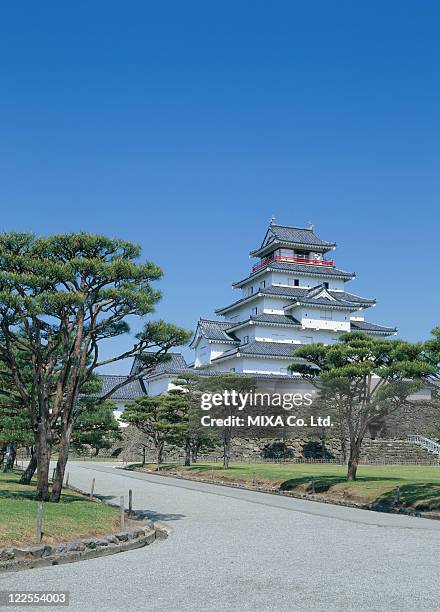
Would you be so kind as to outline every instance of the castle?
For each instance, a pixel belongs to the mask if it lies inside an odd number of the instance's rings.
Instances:
[[[180,353],[172,354],[169,362],[161,365],[145,378],[146,391],[153,396],[171,389],[176,375],[190,371],[208,375],[231,372],[264,381],[264,386],[286,390],[301,384],[301,378],[288,370],[288,365],[296,362],[292,352],[297,345],[319,342],[326,344],[337,343],[341,333],[352,331],[361,331],[372,335],[386,337],[396,333],[397,329],[365,321],[362,311],[375,306],[375,300],[346,291],[346,284],[355,278],[355,274],[337,268],[333,259],[327,257],[336,247],[335,242],[326,242],[316,234],[313,227],[301,228],[275,224],[271,221],[260,246],[249,254],[257,260],[247,277],[234,283],[233,287],[240,292],[239,298],[230,304],[214,311],[221,318],[213,320],[200,319],[190,346],[194,351],[194,362],[188,365]]]

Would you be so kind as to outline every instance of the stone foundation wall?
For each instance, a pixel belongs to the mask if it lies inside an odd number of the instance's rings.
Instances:
[[[367,434],[363,446],[364,457],[371,461],[393,459],[404,461],[405,452],[410,460],[421,461],[426,452],[422,451],[415,456],[411,449],[415,445],[400,445],[398,456],[390,450],[390,446],[379,442],[406,441],[409,435],[422,435],[435,440],[440,436],[440,401],[414,403],[387,417],[376,430]],[[284,437],[274,438],[234,437],[231,444],[231,458],[235,460],[254,461],[283,459],[300,460],[304,459],[317,460],[322,459],[339,461],[341,457],[341,441],[336,435],[326,439],[323,449],[318,428],[302,428],[296,430],[292,429]],[[154,458],[154,450],[143,434],[130,425],[123,430],[123,440],[116,443],[106,456],[124,457],[127,461],[139,461],[142,457],[142,447],[146,445],[146,457],[150,460]],[[181,448],[165,447],[164,461],[180,460],[184,456]],[[198,460],[220,460],[222,453],[221,446],[208,453],[200,453]]]

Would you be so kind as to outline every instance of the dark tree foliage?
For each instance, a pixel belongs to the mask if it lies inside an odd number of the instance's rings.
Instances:
[[[360,456],[362,442],[367,431],[388,414],[407,403],[410,396],[422,387],[427,376],[435,373],[436,369],[425,356],[422,345],[409,343],[402,340],[375,339],[361,332],[341,334],[339,343],[331,345],[316,344],[304,345],[295,350],[294,356],[305,361],[288,366],[293,371],[298,372],[308,381],[320,390],[322,397],[332,409],[337,409],[341,420],[348,434],[350,448],[349,453],[347,479],[355,480]]]
[[[182,416],[179,408],[174,402],[170,400],[166,393],[158,396],[137,398],[133,403],[126,406],[124,413],[124,421],[131,424],[144,434],[153,445],[156,453],[156,462],[158,470],[163,459],[163,454],[165,443],[174,444],[178,443],[182,428]]]
[[[98,367],[147,353],[141,369],[123,382],[119,387],[141,377],[151,368],[166,359],[169,348],[188,342],[189,333],[163,321],[145,323],[131,346],[113,357],[101,357],[102,342],[129,332],[128,320],[136,317],[142,321],[154,308],[161,296],[150,284],[163,275],[157,264],[139,262],[140,247],[130,242],[87,233],[62,234],[42,238],[28,233],[2,233],[0,237],[0,330],[3,341],[0,345],[0,360],[11,373],[14,385],[28,411],[32,423],[38,464],[38,478],[37,495],[39,499],[49,499],[49,465],[56,427],[59,432],[57,466],[51,494],[51,501],[59,501],[76,413],[76,406],[82,390]],[[17,356],[19,352],[28,355],[31,372],[31,384],[25,379]]]

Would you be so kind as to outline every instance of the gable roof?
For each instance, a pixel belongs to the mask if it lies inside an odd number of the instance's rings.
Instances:
[[[249,296],[246,296],[227,306],[216,310],[216,314],[222,314],[247,301],[254,299],[259,296],[277,296],[282,298],[298,300],[306,295],[310,291],[318,287],[323,287],[322,283],[313,288],[308,289],[297,287],[285,287],[271,286],[267,288],[261,289]],[[355,306],[353,310],[359,307],[368,307],[376,303],[375,299],[364,298],[344,291],[340,291],[328,290],[328,293],[337,300],[347,302],[347,306]],[[314,303],[318,303],[315,299]]]
[[[120,388],[108,398],[111,400],[133,400],[145,395],[145,389],[143,385],[142,380],[138,379],[131,382]],[[127,380],[128,376],[112,375],[99,375],[99,378],[102,382],[102,389],[98,392],[89,394],[88,397],[95,398],[101,398],[119,384]]]
[[[276,342],[256,341],[256,340],[247,344],[228,350],[212,360],[212,362],[226,358],[232,357],[238,355],[269,357],[287,358],[294,361],[293,350],[300,345],[284,342]]]
[[[303,228],[276,224],[272,223],[269,227],[268,232],[274,236],[277,239],[284,242],[289,242],[299,244],[321,246],[335,246],[335,243],[330,243],[321,239],[321,238],[316,235],[313,228]]]
[[[324,284],[321,284],[308,290],[302,295],[297,297],[294,302],[284,307],[285,311],[300,305],[322,306],[330,308],[343,308],[351,311],[367,303],[357,302],[357,299],[364,299],[345,292],[333,292],[327,289]]]
[[[176,368],[187,367],[186,361],[181,353],[168,352],[167,355],[168,359],[156,365],[152,371],[160,370],[162,368]],[[136,357],[133,362],[130,374],[137,373],[142,365],[138,357]],[[148,354],[148,350],[143,353]]]
[[[250,324],[258,323],[263,324],[288,326],[303,327],[300,321],[289,315],[281,315],[263,313],[259,315],[252,315],[247,319],[240,322],[232,323],[231,326],[231,331],[245,325]]]
[[[336,246],[336,243],[326,242],[316,235],[313,228],[304,228],[282,225],[271,223],[259,248],[249,254],[257,256],[260,252],[265,250],[273,244],[285,244],[290,246],[318,248],[320,250],[327,251]]]
[[[227,333],[227,330],[234,326],[233,322],[200,319],[198,323],[196,331],[189,347],[194,346],[194,345],[200,337],[202,337],[213,342],[237,344],[240,341],[232,334]]]

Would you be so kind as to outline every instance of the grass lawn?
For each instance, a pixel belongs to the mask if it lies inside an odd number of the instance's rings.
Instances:
[[[51,544],[82,537],[109,533],[118,529],[118,509],[102,503],[92,501],[81,495],[71,490],[65,490],[59,503],[45,503],[43,510],[43,543]],[[36,544],[36,525],[37,503],[34,498],[35,494],[35,485],[19,485],[20,471],[9,473],[0,473],[0,548],[12,545],[27,544],[32,545]]]
[[[359,467],[356,482],[345,481],[346,467],[332,464],[278,464],[232,463],[229,470],[223,470],[220,463],[202,463],[186,467],[176,464],[164,464],[161,468],[162,472],[179,472],[183,475],[232,481],[260,486],[276,487],[281,490],[302,493],[310,493],[314,489],[317,495],[330,500],[344,500],[367,504],[392,506],[395,500],[396,486],[400,487],[400,499],[403,506],[420,510],[440,510],[440,466],[384,466],[372,465]],[[155,469],[155,465],[149,465],[148,468]]]

